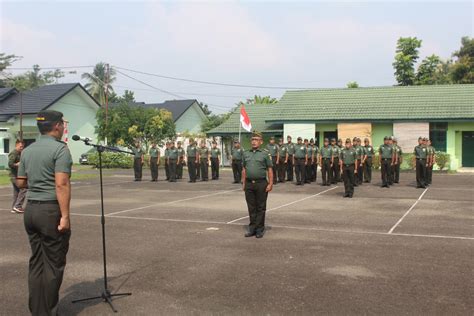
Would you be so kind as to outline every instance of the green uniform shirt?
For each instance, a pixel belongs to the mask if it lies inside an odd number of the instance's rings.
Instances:
[[[313,147],[314,153],[314,161],[316,162],[318,161],[318,157],[320,153],[320,151],[319,146],[318,148],[315,144]]]
[[[400,157],[403,153],[403,152],[400,146],[396,145],[394,145],[393,148],[394,154],[398,157]]]
[[[242,160],[243,156],[244,150],[241,148],[238,149],[234,147],[232,150],[231,154],[232,156],[232,160]]]
[[[207,160],[208,158],[209,153],[209,149],[206,147],[199,147],[198,150],[199,155],[201,160]]]
[[[18,173],[18,167],[14,165],[19,162],[20,162],[21,153],[19,152],[16,149],[9,153],[8,158],[8,166],[10,170],[10,176],[16,178],[16,177]]]
[[[279,157],[284,159],[286,158],[287,150],[286,146],[284,145],[280,146],[279,145],[278,152]]]
[[[430,145],[430,146],[427,147],[427,154],[431,156],[431,155],[435,155],[435,149],[434,147]]]
[[[295,144],[293,143],[288,143],[286,144],[287,150],[289,155],[294,155],[295,153]]]
[[[337,146],[332,146],[332,156],[335,158],[339,158],[341,153],[341,151],[340,147],[336,145]]]
[[[426,147],[421,145],[417,145],[414,150],[414,155],[415,153],[416,158],[421,159],[426,159],[427,157],[427,151]]]
[[[219,157],[221,153],[219,148],[212,148],[211,151],[211,158],[219,158]]]
[[[155,158],[157,158],[159,155],[159,149],[157,148],[150,148],[149,153],[150,157]]]
[[[143,154],[143,150],[140,148],[136,148],[136,147],[132,149],[133,155],[134,153],[134,158],[136,159],[141,158]]]
[[[365,151],[365,155],[367,155],[367,157],[373,157],[374,153],[373,147],[370,145],[366,146],[364,146]]]
[[[332,150],[331,146],[328,145],[327,147],[325,146],[321,147],[320,152],[322,158],[331,158],[332,156]]]
[[[186,151],[188,159],[189,158],[195,158],[196,156],[197,150],[196,146],[192,145],[188,145]]]
[[[252,150],[244,152],[243,159],[243,166],[246,171],[246,178],[250,180],[259,180],[266,179],[267,174],[267,170],[272,167],[272,163],[271,156],[268,151],[260,149]]]
[[[169,157],[169,153],[170,149],[168,148],[166,148],[164,152],[164,157],[167,158]]]
[[[185,152],[184,148],[180,147],[181,148],[177,148],[178,153],[178,157],[180,158],[184,158],[185,154]]]
[[[293,147],[295,147],[294,157],[298,159],[302,159],[306,158],[307,154],[307,147],[303,144],[297,144]]]
[[[391,146],[389,145],[382,144],[379,148],[379,153],[381,158],[384,159],[391,159],[392,157],[392,152],[393,150]]]
[[[350,149],[345,148],[341,150],[340,157],[342,161],[342,163],[346,165],[355,164],[355,162],[357,159],[357,155],[356,150],[352,147],[348,148]]]
[[[312,159],[313,158],[314,150],[314,146],[308,145],[307,149],[308,159]]]
[[[359,160],[361,160],[363,155],[364,155],[365,150],[364,150],[363,146],[358,145],[358,146],[355,147],[355,149],[358,161]]]
[[[172,160],[177,160],[179,155],[178,153],[178,149],[175,147],[173,148],[169,148],[168,153],[168,158]]]
[[[52,201],[57,200],[55,178],[55,173],[66,173],[71,175],[72,159],[70,152],[66,144],[50,136],[45,135],[41,135],[38,141],[32,144],[23,151],[21,155],[20,164],[18,170],[18,177],[22,178],[26,177],[28,184],[27,199],[31,200],[46,201]]]
[[[268,152],[269,152],[272,157],[276,157],[278,152],[278,147],[280,147],[276,144],[267,144],[266,148]]]

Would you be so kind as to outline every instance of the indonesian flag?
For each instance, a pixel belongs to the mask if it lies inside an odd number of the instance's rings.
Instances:
[[[242,104],[240,111],[240,121],[242,126],[246,131],[251,132],[252,127],[251,124],[249,117],[243,105]]]

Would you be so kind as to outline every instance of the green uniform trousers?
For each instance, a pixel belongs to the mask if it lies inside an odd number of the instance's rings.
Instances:
[[[345,194],[346,195],[352,195],[354,192],[355,175],[354,173],[355,169],[355,165],[354,164],[350,164],[348,165],[343,165],[342,172],[343,172],[342,177],[344,182]]]
[[[168,167],[169,171],[169,181],[172,182],[176,182],[177,176],[177,160],[175,159],[169,159]]]
[[[158,158],[156,157],[152,157],[150,160],[150,166],[151,176],[152,180],[156,181],[158,178]]]
[[[364,164],[364,181],[368,183],[372,182],[371,181],[372,175],[372,157],[367,157],[367,158]]]
[[[188,171],[189,177],[189,181],[191,182],[195,182],[196,180],[196,158],[194,157],[188,157],[187,162]]]
[[[141,180],[142,178],[142,162],[141,158],[134,158],[134,172],[135,180]]]
[[[256,180],[254,181],[247,179],[245,185],[245,196],[248,208],[249,217],[250,221],[249,226],[249,232],[256,233],[263,232],[265,227],[265,217],[267,200],[268,194],[266,190],[268,183],[266,179]]]

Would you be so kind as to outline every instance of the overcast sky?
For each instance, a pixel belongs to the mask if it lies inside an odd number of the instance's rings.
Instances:
[[[474,5],[472,1],[458,2],[423,1],[414,3],[406,1],[389,2],[375,1],[368,2],[268,1],[226,2],[220,1],[196,2],[82,1],[5,1],[1,0],[1,52],[24,56],[14,67],[29,67],[36,63],[43,67],[93,65],[101,60],[114,65],[157,74],[207,81],[253,85],[311,88],[344,87],[348,81],[356,81],[362,86],[383,86],[395,84],[392,65],[397,38],[401,36],[415,36],[422,40],[421,58],[434,53],[446,59],[459,47],[461,36],[473,36]],[[239,101],[255,94],[269,95],[279,98],[286,90],[226,87],[168,80],[139,74],[127,73],[154,87],[166,90],[187,98],[195,98],[209,104],[216,113],[224,111]],[[127,88],[134,91],[137,101],[156,102],[177,98],[118,74],[114,89],[120,94]],[[80,82],[80,73],[90,69],[78,69],[78,75],[68,74],[61,82]]]

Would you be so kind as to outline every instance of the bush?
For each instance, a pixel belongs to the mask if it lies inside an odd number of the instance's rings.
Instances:
[[[128,154],[112,152],[104,152],[102,155],[102,164],[103,168],[123,168],[128,169],[133,167],[133,156]],[[89,163],[95,167],[98,167],[99,163],[99,157],[97,151],[88,155]]]
[[[378,170],[379,168],[380,170],[379,154],[375,154],[372,158],[372,169]]]
[[[448,165],[449,161],[449,154],[448,154],[444,152],[436,152],[435,156],[436,162],[437,167],[438,165],[439,170],[442,170]]]

